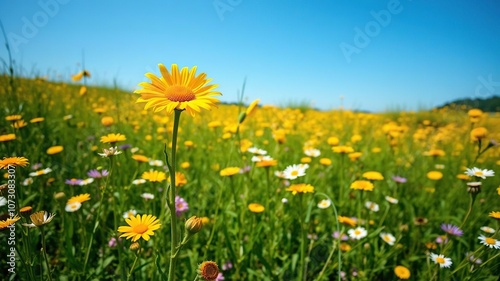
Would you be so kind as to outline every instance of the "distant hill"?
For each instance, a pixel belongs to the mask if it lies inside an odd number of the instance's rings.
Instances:
[[[438,108],[449,107],[458,109],[459,108],[467,109],[472,108],[478,108],[486,112],[500,112],[500,96],[494,96],[486,98],[476,98],[472,99],[468,98],[464,99],[458,99],[450,102],[438,107]]]

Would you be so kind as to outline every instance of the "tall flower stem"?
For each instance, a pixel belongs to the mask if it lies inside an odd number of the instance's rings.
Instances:
[[[177,229],[177,220],[175,203],[176,189],[175,177],[176,167],[176,157],[177,139],[180,115],[183,111],[175,109],[174,112],[174,119],[172,141],[171,159],[171,163],[169,162],[167,156],[167,166],[169,170],[170,178],[170,186],[168,192],[168,206],[170,211],[171,229],[171,251],[168,278],[169,281],[175,281],[175,268],[177,256],[176,249],[179,243],[179,235]]]
[[[462,229],[469,217],[472,211],[473,205],[474,204],[477,193],[471,193],[470,195],[470,199],[469,206],[468,210],[460,227]]]
[[[42,251],[44,258],[44,259],[46,263],[48,275],[48,280],[52,281],[52,277],[50,268],[50,264],[47,255],[46,250],[45,233],[43,226],[41,228],[40,226],[41,232],[42,247]]]
[[[303,216],[304,212],[303,201],[303,196],[299,195],[300,196],[299,201],[299,214],[300,230],[301,234],[300,249],[300,255],[299,276],[298,280],[302,281],[306,281],[306,276],[305,272],[306,268],[306,251],[307,243],[306,245],[307,235],[307,228],[306,228]]]

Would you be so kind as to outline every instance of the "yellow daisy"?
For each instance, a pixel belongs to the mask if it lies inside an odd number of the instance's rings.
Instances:
[[[296,195],[298,193],[310,193],[314,192],[314,188],[312,185],[303,183],[301,184],[295,184],[286,189],[286,191],[291,191],[292,193],[292,195]]]
[[[160,182],[164,181],[167,178],[165,173],[160,171],[152,170],[148,171],[147,171],[142,174],[141,178],[147,180],[151,182]]]
[[[74,196],[69,199],[68,200],[66,205],[68,205],[75,202],[82,203],[91,199],[90,196],[90,194],[86,193],[84,194],[82,194]]]
[[[240,172],[240,168],[238,167],[227,167],[229,168],[222,169],[220,172],[220,176],[232,176],[239,173]]]
[[[138,85],[143,88],[134,92],[141,95],[136,102],[146,102],[145,109],[151,108],[156,112],[164,110],[169,114],[176,110],[185,110],[192,116],[200,112],[201,108],[209,110],[213,107],[217,107],[216,103],[220,101],[212,96],[222,94],[213,90],[219,86],[215,84],[210,85],[211,79],[207,79],[205,72],[196,76],[197,67],[195,66],[189,70],[188,67],[184,67],[179,71],[177,64],[172,64],[172,69],[170,73],[163,64],[158,64],[162,77],[158,77],[152,73],[146,73],[145,76],[149,78],[151,82],[142,82]]]
[[[149,242],[150,236],[154,236],[154,231],[160,228],[162,224],[159,224],[159,220],[155,216],[151,215],[135,215],[137,216],[132,216],[126,219],[125,220],[129,226],[120,226],[117,231],[124,233],[119,237],[126,237],[126,239],[132,239],[132,242],[134,242],[141,238]]]
[[[103,143],[112,143],[112,144],[117,142],[126,140],[126,136],[119,133],[117,134],[112,133],[105,136],[102,136],[100,140]]]
[[[49,147],[46,152],[49,155],[53,155],[61,152],[62,150],[63,152],[64,147],[62,146],[51,146],[53,147]]]
[[[265,209],[266,208],[262,205],[258,203],[252,203],[248,205],[248,208],[251,212],[256,213],[260,213],[264,211]]]
[[[27,159],[24,157],[8,157],[1,160],[0,161],[0,169],[6,169],[10,166],[17,166],[24,167],[29,164],[28,159]]]

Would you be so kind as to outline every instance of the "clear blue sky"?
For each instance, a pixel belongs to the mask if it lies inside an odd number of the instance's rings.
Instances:
[[[339,0],[307,1],[301,0],[277,1],[273,0],[111,1],[50,0],[32,1],[4,1],[0,1],[0,19],[3,23],[17,64],[24,76],[47,75],[51,79],[69,81],[71,75],[79,70],[83,52],[85,56],[85,67],[93,74],[90,82],[100,85],[112,85],[115,79],[122,88],[132,91],[140,81],[149,81],[143,76],[147,72],[159,73],[157,64],[188,66],[196,65],[219,85],[223,101],[235,101],[245,78],[247,82],[245,91],[246,103],[259,97],[264,104],[286,105],[291,102],[313,102],[316,107],[323,109],[339,108],[342,95],[344,107],[350,109],[381,111],[388,109],[415,110],[424,107],[429,108],[457,98],[487,97],[495,94],[500,95],[500,3],[496,0],[472,1],[425,1],[413,0],[367,1]],[[7,60],[7,53],[1,37],[0,59]]]

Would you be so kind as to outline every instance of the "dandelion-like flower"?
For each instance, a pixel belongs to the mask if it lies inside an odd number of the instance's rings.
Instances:
[[[30,215],[30,220],[31,218],[32,223],[28,224],[24,223],[23,226],[26,226],[31,228],[36,227],[40,227],[51,222],[55,215],[56,214],[51,214],[45,211],[39,211]]]
[[[292,192],[292,195],[296,195],[298,193],[310,193],[314,192],[314,188],[312,185],[308,184],[294,184],[287,188],[286,191],[288,191]]]
[[[430,256],[431,259],[434,263],[439,264],[440,267],[443,268],[448,268],[452,265],[452,261],[451,258],[445,257],[444,255],[440,254],[431,253]]]
[[[383,175],[379,172],[375,171],[369,171],[362,174],[362,177],[368,180],[377,181],[382,180],[384,179]]]
[[[124,233],[119,237],[124,237],[127,239],[132,239],[132,242],[135,242],[141,238],[149,242],[150,236],[154,236],[154,231],[160,229],[161,225],[156,217],[152,215],[136,215],[135,217],[133,216],[126,219],[125,220],[128,226],[120,226],[117,231]]]
[[[21,219],[21,217],[17,215],[14,216],[9,218],[8,218],[4,220],[0,220],[0,230],[8,227],[12,225],[17,222],[17,221]]]
[[[152,108],[156,112],[164,110],[170,115],[174,110],[185,110],[192,116],[200,112],[202,108],[208,110],[217,106],[216,103],[220,101],[212,96],[222,94],[213,90],[219,86],[215,84],[210,85],[211,79],[207,79],[205,72],[196,76],[196,66],[190,70],[186,66],[179,71],[177,64],[172,64],[170,73],[163,64],[158,64],[162,77],[158,77],[150,72],[144,75],[152,81],[150,82],[142,82],[138,85],[143,88],[134,92],[142,96],[136,101],[146,103],[144,109]]]
[[[116,134],[112,133],[105,136],[102,136],[100,140],[103,143],[109,143],[113,144],[117,142],[126,140],[126,136],[119,133]]]
[[[64,150],[64,147],[62,146],[51,146],[53,147],[49,147],[46,152],[49,155],[53,155],[59,153]]]
[[[260,213],[264,212],[265,208],[264,206],[258,203],[250,203],[248,206],[248,208],[251,212],[256,213]]]
[[[162,181],[166,180],[167,177],[165,173],[160,171],[152,170],[148,171],[147,171],[142,174],[141,178],[147,180],[151,182],[162,182]]]
[[[372,191],[373,191],[374,185],[369,181],[362,180],[359,180],[352,182],[350,186],[351,189],[359,190]]]
[[[220,176],[232,176],[237,174],[240,173],[240,168],[238,167],[227,167],[229,168],[222,169],[220,172]]]
[[[6,169],[10,166],[15,166],[24,167],[28,165],[29,163],[28,159],[24,157],[8,157],[1,160],[0,161],[0,169]]]
[[[480,243],[490,248],[499,249],[500,249],[500,241],[492,237],[487,237],[481,234],[478,238],[480,241]]]
[[[411,274],[409,269],[404,266],[399,265],[395,267],[394,270],[395,275],[400,279],[405,280],[410,278]]]

